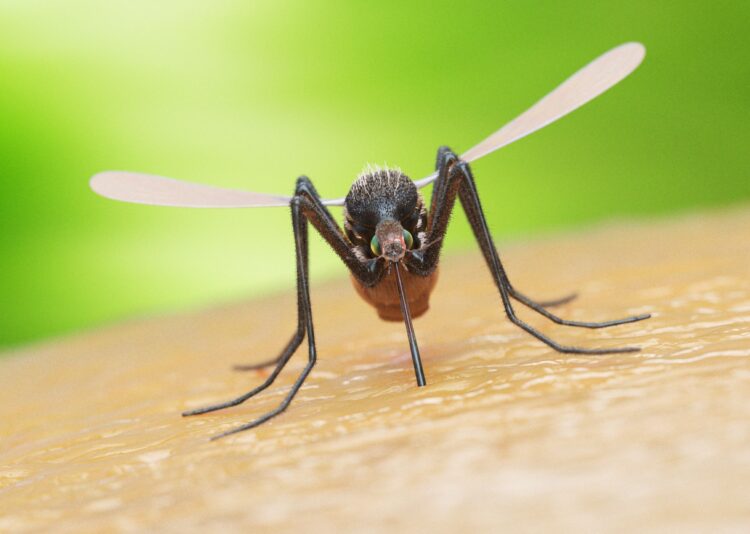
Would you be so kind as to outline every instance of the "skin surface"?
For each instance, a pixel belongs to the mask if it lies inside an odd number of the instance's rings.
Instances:
[[[295,293],[186,314],[137,320],[27,348],[0,360],[0,531],[15,532],[184,532],[271,531],[441,532],[507,530],[601,532],[745,531],[749,515],[750,443],[750,207],[742,210],[627,223],[501,246],[509,273],[538,299],[577,289],[579,298],[559,311],[573,318],[603,319],[619,312],[654,312],[652,320],[598,331],[559,327],[528,311],[523,318],[568,343],[611,347],[634,343],[644,348],[636,354],[572,355],[558,354],[511,324],[505,317],[482,257],[473,250],[441,260],[441,282],[432,295],[431,312],[416,321],[429,387],[417,388],[402,325],[380,321],[344,280],[311,287],[321,359],[290,410],[262,427],[216,442],[207,442],[208,435],[233,428],[276,407],[306,364],[306,350],[299,351],[274,386],[240,407],[186,420],[178,413],[261,383],[268,372],[231,373],[233,363],[257,363],[276,354],[294,325]]]

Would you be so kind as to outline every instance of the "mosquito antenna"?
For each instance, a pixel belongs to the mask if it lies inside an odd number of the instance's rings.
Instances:
[[[421,387],[426,385],[426,382],[416,338],[411,319],[411,315],[403,286],[398,263],[394,263],[402,313],[405,323],[416,377],[418,386]]]

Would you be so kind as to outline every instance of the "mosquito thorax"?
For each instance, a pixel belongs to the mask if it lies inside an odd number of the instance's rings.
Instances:
[[[378,168],[367,170],[358,176],[351,188],[345,200],[345,206],[349,215],[356,223],[374,228],[380,220],[388,218],[396,220],[401,220],[407,217],[415,210],[419,196],[414,182],[398,169]]]
[[[345,231],[347,236],[354,244],[362,247],[364,253],[369,256],[376,256],[371,249],[371,241],[380,222],[387,221],[396,221],[415,238],[414,246],[418,246],[425,227],[426,213],[423,200],[414,182],[399,169],[385,168],[367,168],[354,182],[345,200],[344,209]]]

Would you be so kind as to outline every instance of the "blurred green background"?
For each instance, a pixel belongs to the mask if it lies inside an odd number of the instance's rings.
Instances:
[[[342,196],[366,162],[396,164],[415,179],[431,172],[437,146],[445,143],[462,152],[526,108],[577,69],[607,49],[631,39],[643,42],[649,50],[645,62],[630,78],[569,117],[473,165],[493,233],[500,239],[613,218],[638,217],[746,201],[750,197],[748,29],[750,2],[732,2],[543,2],[161,1],[4,1],[0,2],[0,346],[12,346],[133,316],[246,298],[294,285],[293,245],[288,210],[185,210],[128,205],[97,198],[87,187],[88,176],[103,169],[127,169],[252,190],[291,194],[296,176],[308,173],[324,196]],[[344,275],[345,269],[319,238],[314,240],[312,254],[313,281]],[[446,243],[449,250],[473,247],[467,224],[457,215]]]

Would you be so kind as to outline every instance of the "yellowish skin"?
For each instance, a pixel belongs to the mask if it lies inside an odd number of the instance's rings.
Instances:
[[[589,356],[558,354],[508,322],[480,254],[446,255],[428,313],[415,322],[429,386],[417,389],[402,324],[381,322],[344,281],[312,287],[319,361],[289,411],[259,428],[212,443],[207,438],[267,412],[277,405],[307,359],[303,347],[273,387],[240,407],[187,420],[179,412],[228,398],[260,383],[264,372],[232,373],[231,364],[265,360],[282,348],[294,326],[295,295],[289,294],[186,315],[139,320],[17,351],[0,362],[0,532],[202,531],[305,532],[331,531],[440,532],[516,530],[557,531],[744,531],[750,519],[750,233],[750,209],[612,226],[499,247],[515,285],[537,299],[552,298],[576,289],[579,299],[556,310],[565,318],[594,320],[651,311],[651,320],[598,331],[560,327],[524,310],[524,318],[562,342],[583,346],[641,345],[642,353]]]

